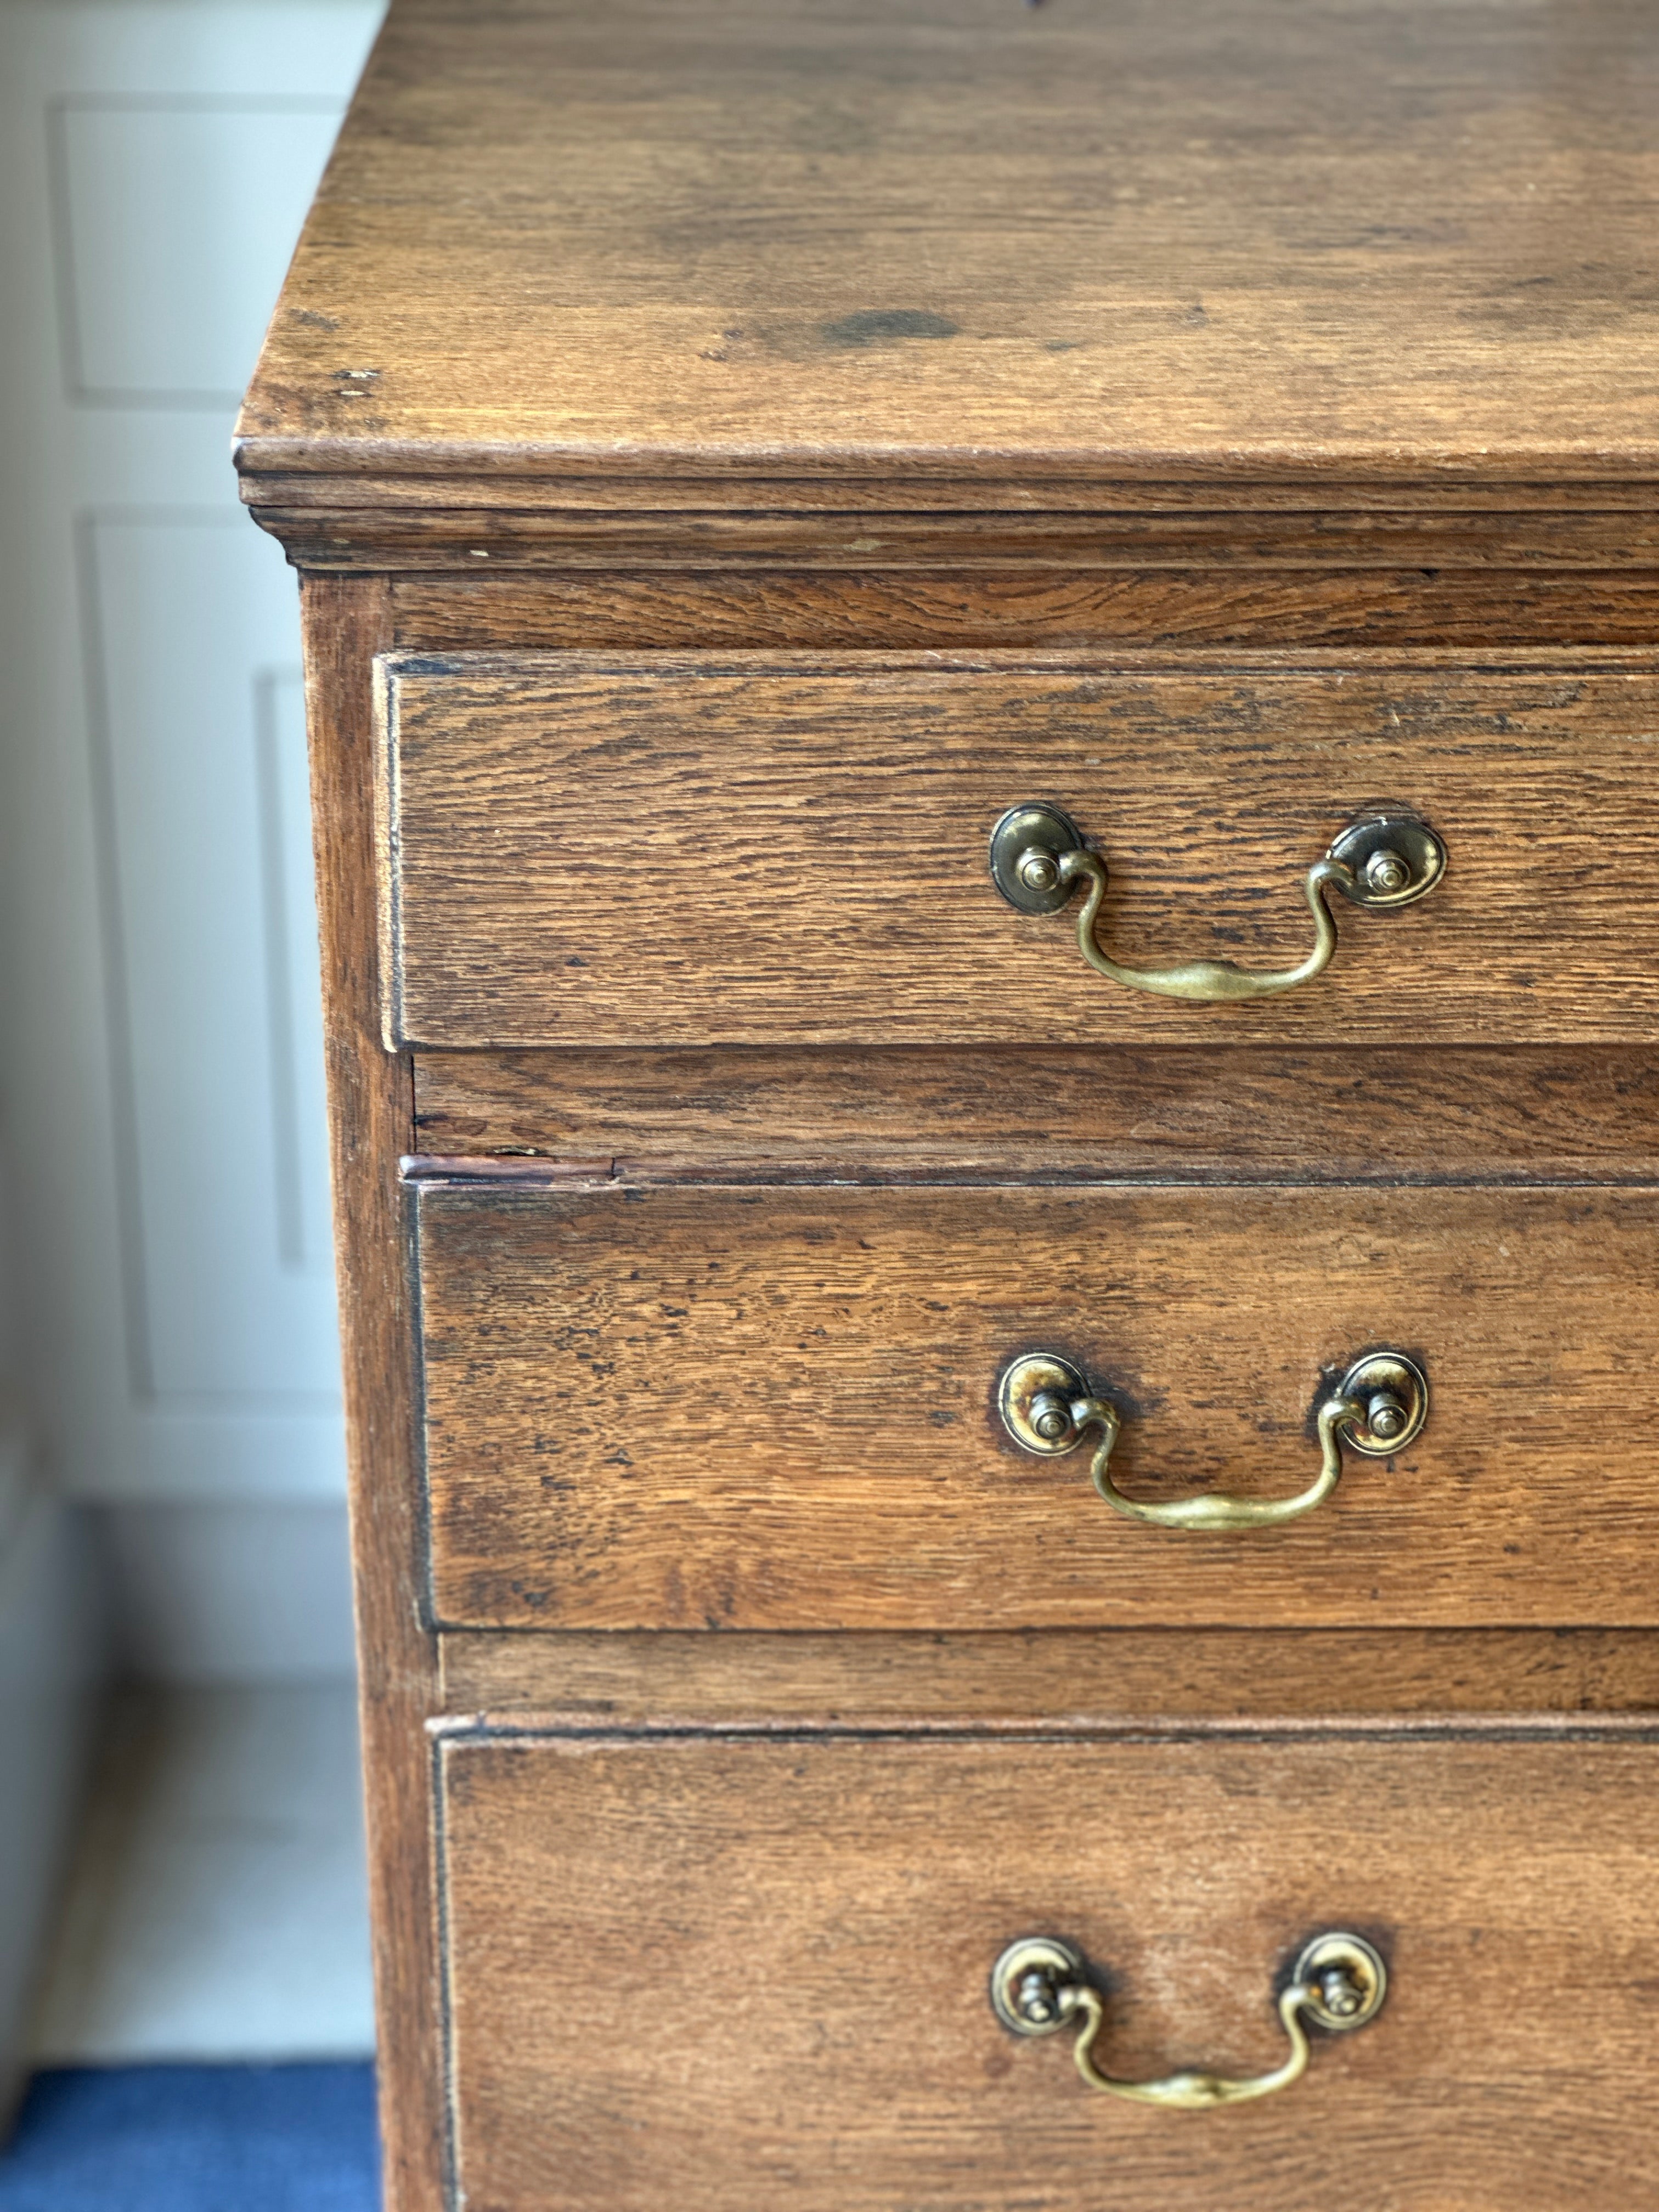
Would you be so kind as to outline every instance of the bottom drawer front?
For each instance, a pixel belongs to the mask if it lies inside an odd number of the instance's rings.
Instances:
[[[1659,1902],[1650,1847],[1659,1752],[1638,1740],[1124,1741],[874,1737],[588,1739],[476,1735],[447,1739],[442,1753],[446,1917],[460,2198],[472,2212],[778,2212],[1121,2206],[1152,2212],[1296,2212],[1349,2203],[1370,2212],[1619,2212],[1659,2192],[1659,2144],[1644,2091],[1659,2008]],[[1367,1937],[1388,1960],[1387,2001],[1360,2033],[1316,2038],[1307,2075],[1281,2093],[1217,2112],[1151,2110],[1088,2089],[1071,2063],[1072,2031],[1024,2041],[998,2024],[987,1995],[993,1964],[1014,1937],[1052,1934],[1080,1947],[1107,2001],[1095,2058],[1105,2073],[1144,2080],[1192,2066],[1243,2076],[1276,2067],[1286,2051],[1273,2000],[1307,1939],[1329,1928]]]

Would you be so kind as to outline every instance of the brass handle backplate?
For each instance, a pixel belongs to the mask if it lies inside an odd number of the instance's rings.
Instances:
[[[1008,1946],[992,1969],[991,2001],[996,2017],[1012,2033],[1024,2037],[1045,2037],[1073,2024],[1079,2030],[1073,2054],[1079,2074],[1088,2086],[1123,2100],[1179,2110],[1205,2110],[1254,2100],[1291,2085],[1305,2071],[1310,2054],[1304,2020],[1336,2034],[1361,2028],[1376,2017],[1384,2002],[1388,1978],[1383,1960],[1371,1944],[1352,1934],[1333,1930],[1305,1945],[1275,2006],[1291,2048],[1282,2063],[1266,2073],[1244,2078],[1183,2070],[1149,2082],[1125,2081],[1105,2075],[1096,2065],[1092,2051],[1105,2017],[1103,1998],[1089,1979],[1082,1955],[1072,1944],[1054,1937],[1024,1937]]]
[[[1091,1392],[1079,1369],[1055,1353],[1038,1352],[1018,1357],[1005,1370],[999,1388],[999,1409],[1007,1434],[1024,1449],[1042,1456],[1058,1456],[1076,1449],[1091,1427],[1100,1432],[1090,1472],[1101,1498],[1126,1517],[1168,1528],[1204,1532],[1229,1532],[1279,1525],[1310,1511],[1329,1497],[1340,1475],[1343,1443],[1365,1456],[1388,1457],[1407,1448],[1421,1431],[1429,1413],[1427,1381],[1414,1360],[1395,1350],[1365,1354],[1352,1364],[1335,1390],[1320,1403],[1315,1422],[1321,1451],[1321,1470],[1309,1487],[1285,1499],[1254,1499],[1210,1492],[1163,1503],[1145,1502],[1127,1497],[1112,1481],[1109,1462],[1121,1425],[1116,1408]]]
[[[1035,915],[1058,913],[1081,883],[1089,887],[1077,921],[1079,949],[1089,966],[1115,982],[1146,993],[1207,1003],[1274,995],[1316,977],[1329,963],[1337,945],[1337,930],[1325,894],[1334,888],[1354,906],[1386,911],[1409,904],[1429,893],[1445,871],[1445,848],[1430,827],[1410,809],[1392,804],[1367,808],[1349,823],[1304,878],[1303,890],[1316,927],[1314,947],[1301,962],[1282,969],[1252,972],[1226,960],[1197,959],[1162,969],[1134,969],[1115,960],[1100,947],[1095,929],[1109,879],[1106,861],[1086,847],[1081,830],[1064,810],[1048,802],[1027,802],[1006,811],[990,835],[990,866],[993,880],[1004,898],[1022,912]]]

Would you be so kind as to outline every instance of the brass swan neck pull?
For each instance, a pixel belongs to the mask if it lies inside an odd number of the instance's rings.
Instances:
[[[1091,1393],[1080,1371],[1055,1353],[1032,1353],[1018,1358],[1004,1371],[998,1404],[1006,1431],[1024,1449],[1047,1457],[1074,1450],[1091,1427],[1100,1432],[1090,1471],[1101,1498],[1127,1518],[1163,1527],[1213,1534],[1279,1526],[1313,1510],[1331,1494],[1341,1474],[1343,1443],[1365,1456],[1389,1456],[1412,1443],[1427,1419],[1428,1389],[1420,1368],[1401,1352],[1389,1351],[1368,1354],[1352,1364],[1337,1389],[1320,1404],[1315,1422],[1322,1455],[1319,1474],[1304,1491],[1283,1499],[1255,1499],[1212,1492],[1157,1504],[1125,1496],[1110,1477],[1109,1458],[1121,1431],[1121,1417],[1111,1404]]]
[[[1404,807],[1378,806],[1357,816],[1307,872],[1302,887],[1316,927],[1314,946],[1299,963],[1273,971],[1249,971],[1228,960],[1197,959],[1162,969],[1134,969],[1114,960],[1098,944],[1096,926],[1109,881],[1106,861],[1085,847],[1081,831],[1064,810],[1046,802],[1028,802],[1006,811],[991,833],[991,874],[1000,893],[1019,910],[1033,915],[1058,912],[1081,883],[1088,887],[1077,921],[1079,950],[1091,968],[1118,984],[1143,992],[1192,1001],[1224,1002],[1272,996],[1315,978],[1328,966],[1337,947],[1337,930],[1325,894],[1333,888],[1354,905],[1372,909],[1390,909],[1411,903],[1431,890],[1444,872],[1445,854],[1439,840],[1419,817]]]
[[[1187,2069],[1150,2081],[1123,2081],[1105,2074],[1096,2065],[1092,2051],[1105,2018],[1103,2000],[1087,1978],[1083,1957],[1072,1945],[1054,1937],[1026,1937],[1009,1945],[994,1966],[991,1985],[992,2008],[1009,2032],[1025,2037],[1045,2037],[1075,2023],[1079,2031],[1073,2052],[1079,2073],[1088,2087],[1126,2100],[1177,2110],[1206,2110],[1256,2100],[1291,2086],[1305,2072],[1310,2052],[1304,2017],[1332,2033],[1352,2032],[1376,2018],[1387,1992],[1385,1962],[1371,1945],[1353,1935],[1333,1931],[1306,1944],[1275,2007],[1291,2047],[1279,2066],[1261,2075],[1239,2078]]]

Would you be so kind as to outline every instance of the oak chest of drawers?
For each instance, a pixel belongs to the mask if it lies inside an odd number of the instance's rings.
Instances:
[[[1010,2212],[1103,2203],[1146,2212],[1607,2212],[1659,2199],[1646,2066],[1659,2014],[1659,1632],[1652,1376],[1659,1342],[1659,26],[1647,9],[1506,0],[898,0],[396,1],[277,307],[240,430],[245,496],[301,571],[307,647],[380,1990],[387,2202],[399,2212]]]

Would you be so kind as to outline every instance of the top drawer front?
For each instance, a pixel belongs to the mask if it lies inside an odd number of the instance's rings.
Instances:
[[[1659,824],[1647,796],[1659,728],[1659,677],[1606,663],[1525,667],[1372,660],[1291,667],[1119,668],[1048,656],[938,656],[467,654],[384,661],[383,904],[389,1038],[396,1044],[472,1046],[1185,1040],[1637,1041],[1659,1035]],[[1329,894],[1341,941],[1323,975],[1279,996],[1213,1006],[1144,994],[1091,975],[1078,954],[1074,903],[1057,916],[1017,913],[988,874],[988,835],[1006,808],[1037,799],[1066,807],[1109,866],[1099,935],[1115,958],[1151,969],[1207,956],[1265,970],[1297,962],[1313,941],[1302,878],[1346,822],[1378,799],[1402,802],[1432,823],[1449,854],[1444,878],[1419,905],[1368,914]]]

